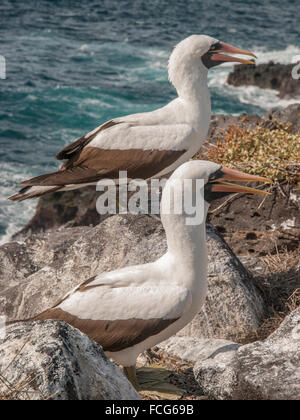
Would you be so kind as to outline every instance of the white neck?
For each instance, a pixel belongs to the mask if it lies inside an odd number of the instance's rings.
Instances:
[[[195,143],[193,154],[197,152],[204,141],[207,135],[209,124],[211,117],[211,103],[209,90],[207,84],[207,75],[208,71],[202,63],[198,61],[192,61],[187,64],[183,61],[175,62],[172,60],[169,65],[169,76],[170,80],[176,89],[179,97],[179,101],[184,105],[182,111],[181,117],[184,121],[192,125],[199,135],[199,142]]]
[[[207,84],[207,80],[208,70],[199,60],[185,59],[183,58],[179,60],[175,56],[175,60],[171,58],[169,65],[169,78],[171,82],[177,91],[179,97],[187,101],[196,103],[200,101],[203,97],[209,96],[209,92]]]
[[[206,288],[207,255],[205,222],[209,205],[204,201],[203,222],[197,225],[187,225],[186,220],[192,216],[184,212],[181,214],[175,214],[175,203],[173,199],[174,190],[171,189],[171,195],[166,185],[162,196],[162,210],[161,219],[166,233],[168,248],[168,253],[172,258],[176,265],[175,276],[178,276],[181,283],[183,283],[191,289],[195,289],[199,288],[199,282],[203,282],[202,286]],[[170,208],[170,214],[163,214],[163,208]],[[170,195],[171,197],[171,202],[169,206]]]

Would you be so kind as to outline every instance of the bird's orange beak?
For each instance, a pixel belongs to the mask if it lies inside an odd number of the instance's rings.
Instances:
[[[223,53],[227,54],[228,53],[232,54],[247,55],[257,58],[256,55],[249,51],[243,50],[222,42],[218,42],[221,46],[221,48],[220,49],[213,52],[211,59],[213,61],[232,62],[236,62],[244,64],[255,64],[255,60],[248,60],[228,55],[224,55]]]
[[[242,186],[237,184],[233,184],[227,181],[234,181],[247,182],[245,181],[257,182],[272,183],[272,181],[264,177],[246,174],[241,172],[224,167],[221,168],[222,176],[219,178],[215,179],[211,190],[214,192],[227,192],[246,193],[257,194],[270,195],[270,193],[265,191],[252,188],[246,186]]]

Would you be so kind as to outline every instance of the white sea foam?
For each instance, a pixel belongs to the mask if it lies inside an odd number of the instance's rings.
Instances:
[[[8,202],[6,198],[13,194],[17,189],[18,183],[31,176],[30,171],[22,164],[2,163],[1,167],[0,203],[0,224],[6,226],[6,231],[0,238],[0,245],[9,241],[12,235],[22,228],[26,222],[28,222],[33,215],[36,204],[36,200],[30,200],[19,203]]]
[[[79,50],[82,51],[89,51],[90,49],[89,45],[88,44],[84,44],[80,46]]]
[[[275,107],[282,108],[286,107],[294,103],[300,103],[300,97],[291,99],[280,99],[276,91],[269,89],[262,89],[252,86],[244,88],[238,88],[237,94],[239,99],[241,103],[250,104],[256,105],[264,109],[268,110]]]
[[[291,45],[282,50],[278,50],[266,51],[265,49],[261,48],[255,48],[253,49],[258,58],[257,61],[258,64],[265,63],[272,61],[277,62],[275,63],[289,64],[294,62],[294,57],[298,55],[299,57],[300,53],[300,47],[294,46],[295,45]]]

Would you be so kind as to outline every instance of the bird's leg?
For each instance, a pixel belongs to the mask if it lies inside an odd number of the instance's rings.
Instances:
[[[139,390],[139,385],[137,379],[136,372],[136,368],[134,364],[133,366],[125,367],[124,366],[123,371],[125,375],[130,382],[137,391]]]

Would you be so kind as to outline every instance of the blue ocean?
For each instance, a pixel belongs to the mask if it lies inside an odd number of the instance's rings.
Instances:
[[[152,110],[170,101],[176,93],[168,81],[166,68],[169,55],[174,45],[182,39],[194,33],[204,33],[236,46],[251,50],[258,55],[258,62],[276,61],[290,64],[300,52],[300,0],[221,0],[89,0],[83,1],[71,0],[0,0],[0,54],[6,60],[6,79],[0,79],[0,243],[5,242],[33,216],[36,200],[16,204],[5,201],[7,197],[16,191],[18,182],[45,172],[55,170],[59,165],[54,156],[62,147],[111,118],[132,113]],[[230,114],[251,113],[263,114],[272,107],[282,107],[288,105],[288,101],[278,100],[276,92],[253,87],[243,88],[232,88],[225,83],[232,66],[225,65],[210,71],[209,84],[211,89],[213,112]]]

